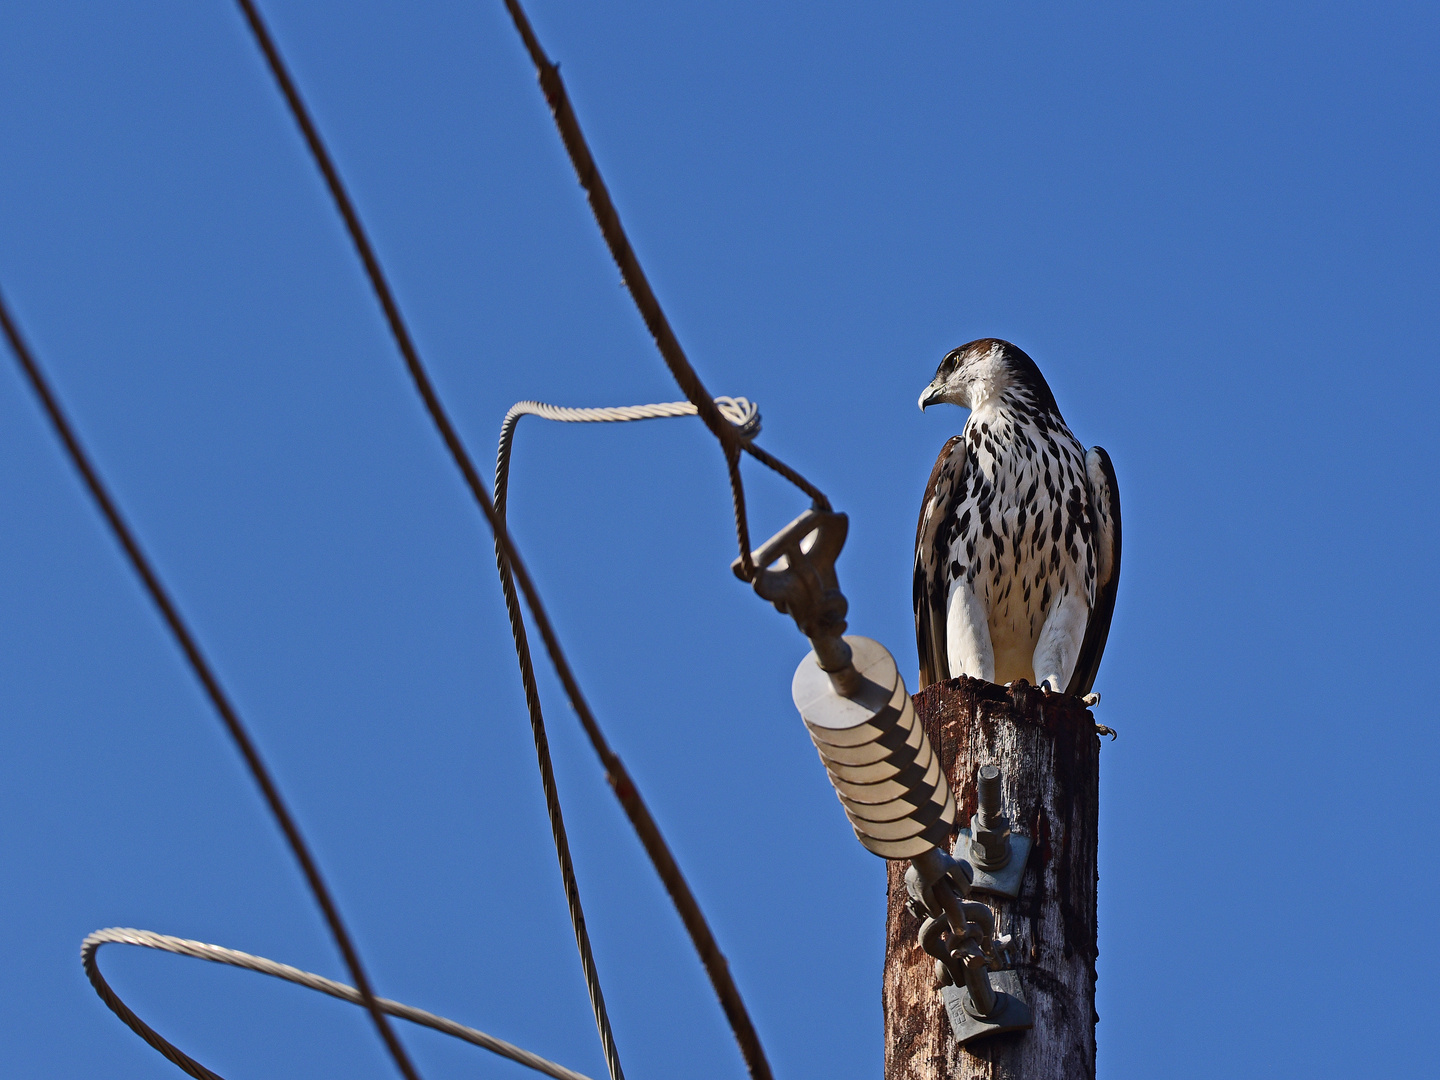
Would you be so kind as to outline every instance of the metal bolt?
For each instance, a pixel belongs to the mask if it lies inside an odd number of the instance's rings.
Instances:
[[[828,675],[834,688],[839,695],[849,697],[859,690],[864,680],[853,664],[852,651],[849,645],[838,635],[811,637],[811,643],[815,650],[818,664]],[[844,629],[844,622],[839,625]]]
[[[976,1018],[983,1020],[996,1012],[997,998],[990,981],[987,964],[983,957],[975,956],[967,956],[964,962],[965,982],[969,997],[965,1004],[966,1011]]]
[[[977,774],[978,810],[971,820],[972,860],[978,869],[989,871],[999,870],[1007,865],[1011,857],[1009,821],[1003,812],[1002,777],[999,768],[993,765],[980,766]]]

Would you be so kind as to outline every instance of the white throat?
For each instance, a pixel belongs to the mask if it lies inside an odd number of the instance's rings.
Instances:
[[[960,389],[960,400],[955,403],[968,408],[975,414],[999,406],[1002,397],[1011,384],[1011,376],[1008,367],[1001,358],[999,349],[993,348],[985,356],[967,363],[962,370],[964,381]]]

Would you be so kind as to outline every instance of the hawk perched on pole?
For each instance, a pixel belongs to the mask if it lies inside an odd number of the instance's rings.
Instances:
[[[931,473],[920,512],[915,552],[914,604],[921,687],[960,674],[1005,684],[1020,679],[1072,694],[1086,695],[1092,688],[1112,619],[1121,554],[1121,520],[1116,480],[1109,456],[1099,446],[1086,451],[1064,423],[1052,392],[1034,361],[1017,346],[995,339],[981,339],[949,352],[918,401],[921,409],[943,402],[971,410],[962,433],[946,442]]]

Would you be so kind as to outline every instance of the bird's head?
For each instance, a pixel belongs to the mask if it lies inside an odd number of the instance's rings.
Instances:
[[[1053,395],[1034,361],[1018,347],[998,339],[980,339],[954,349],[943,358],[932,380],[919,397],[919,406],[922,411],[931,405],[942,403],[952,404],[974,411],[986,402],[1007,394],[1025,399],[1033,407],[1059,413]]]

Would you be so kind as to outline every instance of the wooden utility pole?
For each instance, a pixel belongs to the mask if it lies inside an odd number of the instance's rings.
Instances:
[[[1020,682],[1010,689],[967,677],[934,684],[913,697],[917,713],[942,763],[961,810],[956,825],[968,826],[977,805],[976,770],[993,764],[1002,770],[1005,811],[1014,830],[1033,840],[1018,899],[972,894],[995,909],[997,933],[1014,935],[1010,950],[1025,998],[1034,1012],[1034,1029],[958,1046],[935,984],[934,960],[918,944],[919,921],[906,909],[905,862],[889,862],[887,944],[883,981],[886,1051],[884,1080],[1087,1080],[1095,1076],[1095,1023],[1098,779],[1099,740],[1092,715],[1078,699],[1039,690]]]

